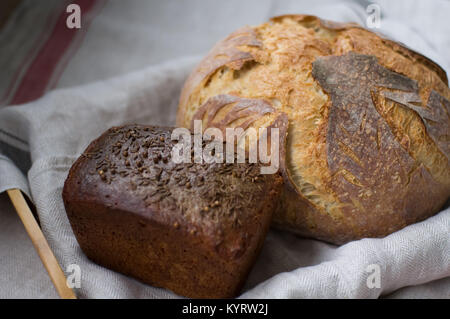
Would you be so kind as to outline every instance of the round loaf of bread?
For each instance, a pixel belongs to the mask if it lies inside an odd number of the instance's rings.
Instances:
[[[448,199],[450,192],[450,168],[449,164],[450,142],[450,92],[445,72],[436,64],[423,56],[399,44],[354,24],[342,24],[324,21],[312,16],[291,15],[274,18],[259,26],[242,28],[218,43],[188,77],[182,92],[177,117],[177,125],[191,128],[195,119],[203,121],[203,127],[240,127],[244,129],[273,126],[277,120],[286,118],[287,136],[283,152],[285,189],[273,224],[303,235],[338,244],[365,237],[381,237],[437,213]]]

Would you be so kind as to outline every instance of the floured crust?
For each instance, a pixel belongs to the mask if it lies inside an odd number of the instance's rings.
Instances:
[[[408,143],[402,143],[403,137],[410,139],[407,132],[399,139],[394,132],[417,124],[419,130],[421,123],[413,117],[408,125],[397,127],[386,121],[392,111],[383,112],[378,104],[380,99],[374,98],[389,89],[391,99],[395,98],[393,92],[414,103],[411,93],[415,93],[416,101],[420,99],[417,93],[417,83],[406,77],[382,67],[373,56],[350,53],[345,55],[319,58],[313,64],[313,76],[331,97],[331,103],[328,120],[327,145],[327,161],[332,177],[330,186],[344,205],[343,210],[346,221],[351,222],[356,236],[375,236],[380,233],[388,234],[393,224],[406,224],[406,220],[414,221],[440,208],[446,199],[450,178],[448,159],[436,144],[425,161],[413,153]],[[441,130],[447,129],[447,116],[440,112],[434,112],[440,115],[433,118]],[[415,202],[420,192],[427,190],[429,200],[411,205],[407,211],[402,205]],[[414,105],[403,104],[395,107],[410,107],[409,112],[419,107]],[[394,212],[388,219],[384,217],[384,212]],[[431,101],[427,104],[434,109],[441,109],[439,105],[431,105]],[[427,131],[431,138],[433,132]],[[424,141],[432,145],[433,141]]]
[[[314,16],[308,15],[283,15],[272,18],[271,21],[276,22],[282,22],[283,19],[291,19],[296,21],[299,23],[310,23],[313,25],[319,25],[323,28],[339,31],[350,31],[363,36],[371,35],[367,41],[368,42],[372,41],[374,37],[378,38],[381,42],[387,46],[393,51],[400,53],[402,55],[420,63],[437,74],[444,84],[448,85],[448,80],[446,72],[438,64],[419,53],[407,47],[402,43],[392,40],[380,33],[374,33],[364,28],[356,23],[343,23],[325,20],[320,19]],[[364,50],[364,42],[359,39],[353,38],[354,42],[353,44],[358,46],[357,50],[360,51]],[[365,49],[369,50],[374,48],[373,44],[365,48]],[[367,32],[360,32],[363,30]]]
[[[257,113],[250,127],[267,127],[281,114],[286,114],[289,122],[287,129],[285,190],[281,207],[275,217],[275,224],[306,236],[319,238],[336,244],[359,238],[384,236],[411,223],[425,218],[437,212],[447,199],[450,191],[449,144],[449,107],[450,93],[445,72],[434,62],[398,43],[371,32],[355,24],[344,24],[321,20],[313,16],[290,15],[273,18],[269,23],[239,31],[217,45],[187,80],[181,96],[177,120],[178,125],[188,127],[194,117],[199,115],[210,101],[224,95],[263,101],[271,105],[272,110]],[[218,53],[221,63],[210,63]],[[222,117],[237,116],[233,110],[234,115],[223,112]],[[245,123],[244,119],[228,125],[233,127],[238,123]],[[416,198],[424,198],[419,204]]]

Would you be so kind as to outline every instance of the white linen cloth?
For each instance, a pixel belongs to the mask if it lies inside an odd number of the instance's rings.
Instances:
[[[0,154],[0,192],[12,187],[19,187],[31,196],[36,206],[43,231],[63,269],[72,264],[78,264],[82,272],[81,288],[75,290],[79,297],[98,298],[173,298],[178,297],[169,291],[146,285],[90,262],[82,253],[75,239],[65,214],[61,196],[62,186],[72,163],[90,142],[110,126],[128,123],[140,123],[160,125],[173,125],[181,84],[200,57],[183,58],[182,55],[202,53],[219,38],[246,23],[255,24],[263,21],[270,16],[283,13],[312,13],[327,19],[365,23],[365,8],[370,2],[347,1],[338,3],[327,1],[313,7],[301,1],[248,1],[238,9],[242,1],[232,2],[189,1],[190,8],[185,8],[186,16],[173,16],[170,22],[163,19],[175,9],[159,1],[156,9],[143,11],[144,2],[130,6],[128,11],[120,12],[120,3],[111,0],[93,23],[82,46],[66,67],[58,84],[60,88],[31,103],[0,109],[0,128],[10,135],[0,135],[0,140],[30,154],[32,164],[26,177],[7,156]],[[450,298],[450,209],[446,209],[435,216],[381,239],[366,239],[349,243],[339,247],[313,240],[305,239],[280,231],[270,230],[262,252],[245,286],[242,298],[376,298],[396,291],[391,297],[427,297]],[[449,12],[450,6],[448,2],[411,1],[393,3],[381,2],[383,18],[380,31],[432,58],[447,70],[450,63],[449,25],[444,12]],[[2,252],[0,263],[0,296],[6,297],[26,295],[27,285],[10,279],[42,270],[38,260],[34,269],[27,269],[16,255]],[[17,248],[25,244],[23,232],[3,232],[0,227],[1,250],[21,251]],[[108,39],[113,21],[124,14],[123,20],[132,22],[124,34],[132,37],[121,36],[120,46]],[[380,267],[381,287],[371,289],[367,286],[368,266],[374,264]],[[53,297],[52,292],[34,285],[30,296]],[[145,11],[154,25],[148,28],[138,28]],[[216,6],[216,25],[209,14],[213,9],[208,6]],[[186,38],[193,40],[196,47],[186,46]],[[129,49],[133,42],[138,48],[136,52]],[[183,28],[183,23],[192,23],[191,28]],[[45,275],[39,275],[37,280],[45,280]],[[140,41],[147,35],[151,40]],[[137,70],[125,75],[120,75],[131,70]],[[31,252],[31,247],[20,252]]]

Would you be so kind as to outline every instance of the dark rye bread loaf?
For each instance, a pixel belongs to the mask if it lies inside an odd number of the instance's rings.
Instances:
[[[151,285],[167,288],[181,295],[194,298],[232,297],[238,294],[261,247],[282,186],[282,178],[278,175],[260,175],[260,165],[247,163],[239,164],[175,164],[171,159],[171,151],[175,142],[171,141],[171,128],[130,125],[111,129],[92,142],[71,168],[63,189],[63,198],[67,214],[78,242],[86,255],[98,264],[136,278]]]

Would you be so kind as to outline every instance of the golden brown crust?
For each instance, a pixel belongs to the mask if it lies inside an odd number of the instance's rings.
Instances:
[[[259,117],[250,127],[267,127],[281,114],[286,114],[289,120],[284,175],[286,183],[282,204],[274,217],[275,225],[309,236],[340,244],[357,238],[382,236],[436,213],[450,195],[449,140],[449,108],[450,94],[445,73],[437,64],[400,44],[353,24],[336,23],[305,15],[288,15],[273,18],[270,22],[252,28],[252,40],[261,43],[255,47],[242,42],[235,49],[246,53],[245,63],[237,70],[224,65],[217,65],[195,83],[188,79],[182,94],[177,121],[178,125],[189,127],[194,115],[207,101],[226,94],[246,99],[260,99],[271,104],[274,110]],[[430,199],[417,204],[415,198],[426,196]],[[211,59],[217,53],[211,52],[206,60]],[[219,116],[226,117],[228,112],[224,111]],[[205,62],[201,62],[197,69],[201,69]],[[342,87],[333,86],[337,81]]]
[[[84,153],[72,166],[63,189],[63,197],[68,217],[80,246],[87,256],[99,264],[134,277],[153,285],[170,289],[181,295],[194,298],[232,297],[238,294],[260,249],[269,226],[282,185],[282,178],[278,175],[260,175],[260,165],[248,163],[238,164],[175,164],[171,159],[171,150],[175,142],[171,141],[171,129],[131,125],[123,127],[113,128],[91,143]]]
[[[272,113],[276,111],[269,102],[261,99],[248,99],[237,96],[225,94],[221,94],[208,99],[193,115],[191,123],[191,130],[194,131],[194,120],[202,120],[205,128],[210,127],[220,128],[225,135],[225,128],[230,127],[240,128],[246,130],[253,123],[267,113]],[[219,111],[227,106],[232,106],[221,117]],[[241,120],[237,125],[233,125],[239,120]]]
[[[435,72],[447,86],[448,84],[448,79],[445,70],[433,61],[419,53],[407,47],[402,43],[392,40],[380,33],[374,33],[356,23],[343,23],[326,20],[321,19],[317,17],[309,15],[283,15],[271,18],[271,21],[280,21],[285,18],[289,18],[301,23],[309,23],[318,24],[324,28],[341,31],[353,29],[357,29],[364,30],[371,34],[374,34],[381,39],[382,42],[391,48],[391,49],[419,62]]]
[[[257,39],[254,30],[248,27],[243,27],[215,45],[208,55],[204,58],[197,68],[190,75],[186,81],[180,97],[180,105],[185,106],[178,109],[177,120],[178,126],[183,126],[186,109],[185,108],[188,104],[190,95],[196,90],[201,83],[207,81],[208,77],[221,67],[227,66],[235,70],[241,69],[245,63],[254,59],[251,53],[239,49],[240,46],[249,46],[260,47],[261,43]]]
[[[383,97],[414,111],[419,115],[424,125],[429,136],[440,150],[448,159],[450,155],[450,145],[449,141],[450,135],[450,127],[448,124],[448,120],[450,112],[450,101],[446,99],[433,90],[431,90],[427,103],[423,106],[421,104],[421,100],[416,88],[414,92],[395,92],[388,90],[381,92]]]

